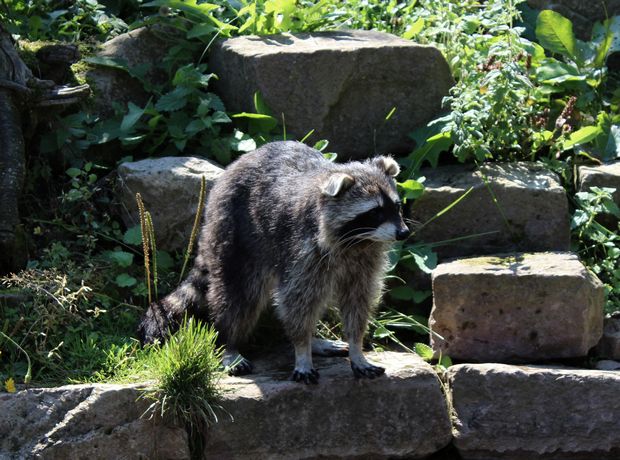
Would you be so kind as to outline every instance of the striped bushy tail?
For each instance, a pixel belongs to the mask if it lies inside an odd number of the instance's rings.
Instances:
[[[138,328],[139,337],[142,343],[152,343],[156,341],[163,342],[171,334],[177,331],[185,315],[204,321],[208,320],[208,314],[206,302],[206,295],[208,283],[208,272],[194,267],[186,279],[172,292],[159,301],[152,302],[145,313]]]
[[[200,223],[204,209],[206,193],[206,179],[202,175],[198,203],[194,222],[179,280],[181,284],[171,293],[159,301],[151,302],[148,241],[153,241],[152,253],[154,258],[157,252],[154,246],[154,232],[149,212],[144,212],[144,205],[139,193],[136,197],[140,214],[143,241],[145,246],[145,265],[150,305],[144,315],[138,328],[138,336],[143,344],[158,341],[162,342],[171,334],[177,331],[185,316],[192,317],[205,321],[209,318],[206,303],[206,295],[208,284],[208,273],[202,257],[197,257],[194,267],[185,281],[181,282],[184,273],[190,258],[198,233]],[[145,232],[145,227],[149,228],[150,223],[150,238],[148,238],[149,232]],[[156,274],[155,270],[155,290],[157,289]],[[156,271],[156,260],[153,264]]]

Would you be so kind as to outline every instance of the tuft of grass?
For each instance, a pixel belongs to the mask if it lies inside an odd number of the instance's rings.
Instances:
[[[143,390],[142,398],[152,401],[144,415],[170,418],[186,427],[193,453],[197,454],[201,451],[203,434],[205,428],[218,421],[218,412],[224,412],[218,401],[221,396],[219,382],[223,374],[222,361],[223,349],[216,345],[217,333],[213,327],[191,318],[186,318],[177,332],[169,337],[164,344],[157,343],[146,347],[137,355],[134,362],[117,375],[117,381],[152,381],[153,383]]]

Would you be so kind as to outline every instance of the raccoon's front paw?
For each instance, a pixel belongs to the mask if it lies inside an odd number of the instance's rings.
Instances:
[[[253,370],[253,366],[251,362],[245,358],[238,354],[238,358],[229,365],[227,365],[227,371],[230,376],[239,376],[244,375],[251,374]]]
[[[355,378],[360,378],[364,377],[366,378],[373,379],[382,375],[385,373],[385,368],[378,366],[373,365],[367,362],[365,363],[356,364],[355,362],[351,361],[351,367]]]
[[[318,384],[319,373],[316,369],[312,368],[308,370],[306,369],[295,369],[291,378],[294,382],[302,382],[306,384]]]

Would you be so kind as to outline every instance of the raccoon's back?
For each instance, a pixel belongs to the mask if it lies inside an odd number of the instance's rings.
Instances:
[[[280,250],[273,246],[295,237],[300,238],[299,230],[312,233],[312,223],[318,192],[319,178],[329,173],[333,166],[317,151],[300,143],[288,141],[267,144],[253,152],[244,155],[228,167],[215,184],[209,195],[205,217],[205,226],[203,232],[211,241],[211,249],[218,251],[215,244],[234,245],[242,249],[263,251]]]

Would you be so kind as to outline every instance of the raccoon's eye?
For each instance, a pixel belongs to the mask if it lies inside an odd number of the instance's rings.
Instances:
[[[381,207],[377,207],[372,209],[367,213],[368,216],[374,219],[379,220],[383,219],[385,214],[384,209]]]

